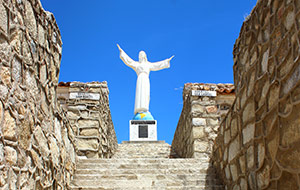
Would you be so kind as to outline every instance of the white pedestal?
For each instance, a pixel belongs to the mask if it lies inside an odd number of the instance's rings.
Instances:
[[[155,120],[131,120],[129,121],[130,129],[130,141],[157,141],[157,121]]]

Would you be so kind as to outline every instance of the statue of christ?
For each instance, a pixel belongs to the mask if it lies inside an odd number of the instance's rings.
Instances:
[[[162,61],[152,63],[147,60],[147,57],[145,52],[140,50],[139,55],[139,60],[138,62],[133,60],[122,50],[118,44],[117,45],[120,51],[120,57],[125,64],[130,67],[136,72],[137,76],[136,88],[135,101],[134,114],[145,112],[149,112],[150,92],[150,86],[149,75],[150,71],[156,71],[171,67],[170,66],[170,61],[174,56],[171,57]]]

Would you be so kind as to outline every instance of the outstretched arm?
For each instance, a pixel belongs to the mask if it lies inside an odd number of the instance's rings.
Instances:
[[[151,69],[151,71],[155,71],[162,70],[162,69],[169,68],[170,66],[170,62],[171,60],[174,56],[171,57],[162,61],[151,63],[150,71]]]
[[[137,63],[128,56],[123,50],[124,49],[120,49],[122,48],[117,44],[118,47],[120,52],[120,57],[121,59],[125,64],[133,69],[135,69],[135,68],[137,64]]]

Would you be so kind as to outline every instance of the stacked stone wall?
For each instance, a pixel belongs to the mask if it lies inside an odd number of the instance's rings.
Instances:
[[[75,167],[75,161],[76,157],[74,146],[75,136],[70,124],[65,115],[58,106],[56,99],[56,90],[58,79],[61,56],[61,48],[62,44],[59,30],[56,24],[54,17],[51,13],[44,11],[38,0],[1,0],[0,3],[0,189],[64,189],[70,181]]]
[[[219,127],[219,122],[230,107],[234,99],[234,86],[230,84],[217,84],[189,83],[184,85],[183,94],[183,108],[172,143],[172,149],[179,157],[190,158],[197,158],[210,157],[214,140]]]
[[[117,140],[111,116],[109,105],[109,90],[106,82],[94,82],[88,83],[72,82],[70,83],[60,83],[57,90],[58,94],[58,100],[64,108],[71,123],[76,136],[76,151],[78,156],[89,158],[110,158],[114,153],[117,147]]]
[[[244,23],[234,48],[234,80],[236,88],[236,101],[220,127],[214,147],[214,164],[219,171],[228,190],[233,189],[299,189],[300,159],[300,118],[300,47],[299,33],[300,25],[300,0],[260,0],[249,17]]]

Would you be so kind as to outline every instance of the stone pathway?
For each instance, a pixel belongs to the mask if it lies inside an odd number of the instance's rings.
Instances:
[[[81,159],[77,164],[77,169],[73,180],[69,189],[74,190],[138,190],[142,189],[171,190],[223,190],[223,187],[216,178],[214,172],[210,167],[209,160],[204,158],[202,159],[185,159],[181,158],[171,159],[169,158],[170,152],[170,145],[161,141],[154,143],[123,143],[119,145],[118,150],[112,159]]]

